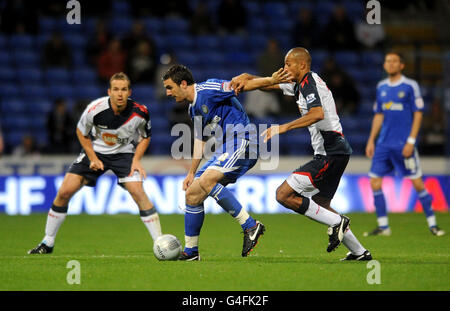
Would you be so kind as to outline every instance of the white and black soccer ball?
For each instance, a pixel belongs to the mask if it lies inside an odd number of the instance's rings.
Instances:
[[[182,250],[182,246],[179,240],[176,236],[169,234],[164,234],[159,237],[155,240],[153,247],[153,251],[156,258],[161,261],[170,260],[177,260]]]

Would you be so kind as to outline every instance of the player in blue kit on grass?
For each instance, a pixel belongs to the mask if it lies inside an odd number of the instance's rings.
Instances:
[[[190,169],[183,183],[183,188],[186,192],[185,235],[185,248],[178,260],[192,261],[200,260],[199,249],[199,237],[204,218],[204,200],[209,196],[215,199],[220,206],[237,220],[244,231],[244,238],[242,256],[246,257],[255,246],[259,238],[265,231],[264,225],[250,216],[242,207],[233,194],[225,186],[233,183],[256,164],[258,155],[258,145],[256,129],[252,129],[249,119],[230,86],[230,81],[215,79],[210,79],[201,83],[196,83],[189,69],[182,65],[174,65],[162,77],[167,96],[173,97],[177,102],[187,101],[190,103],[188,111],[194,123],[201,123],[201,128],[195,130],[194,153]],[[198,170],[204,151],[207,138],[206,134],[213,134],[220,142],[216,143],[216,149],[211,158]],[[282,76],[275,74],[276,78],[281,80]]]
[[[440,236],[446,233],[437,226],[435,215],[431,206],[432,198],[425,188],[423,181],[416,144],[416,140],[420,127],[424,108],[424,104],[417,82],[402,75],[402,71],[405,65],[402,55],[396,52],[390,52],[385,55],[384,68],[389,77],[379,82],[377,86],[376,101],[374,105],[374,115],[371,131],[366,148],[366,155],[373,160],[369,174],[371,186],[373,193],[378,223],[378,227],[371,232],[367,232],[363,235],[380,235],[389,236],[391,232],[388,221],[385,199],[382,190],[382,178],[393,172],[400,176],[411,179],[423,208],[432,235]],[[375,147],[375,140],[378,135],[378,139]]]

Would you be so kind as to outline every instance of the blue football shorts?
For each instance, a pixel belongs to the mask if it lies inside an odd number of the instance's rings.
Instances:
[[[397,176],[412,179],[420,178],[423,175],[420,167],[419,155],[415,147],[413,154],[410,158],[404,158],[402,154],[402,149],[384,146],[376,146],[375,151],[370,170],[369,175],[371,177],[377,178],[393,174]]]

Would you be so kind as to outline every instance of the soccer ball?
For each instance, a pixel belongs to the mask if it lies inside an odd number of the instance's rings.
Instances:
[[[176,260],[180,254],[182,250],[182,246],[179,240],[176,236],[169,234],[164,234],[159,237],[155,240],[153,247],[153,251],[156,258],[161,261],[170,260]]]

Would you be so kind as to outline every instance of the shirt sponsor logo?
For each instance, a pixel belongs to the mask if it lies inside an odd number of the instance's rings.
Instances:
[[[110,146],[114,146],[118,141],[118,136],[114,134],[107,133],[103,133],[102,135],[102,139],[105,143],[106,144]]]
[[[386,102],[382,104],[382,110],[400,111],[403,111],[404,109],[403,104],[401,103],[395,103],[391,101],[390,102]]]

